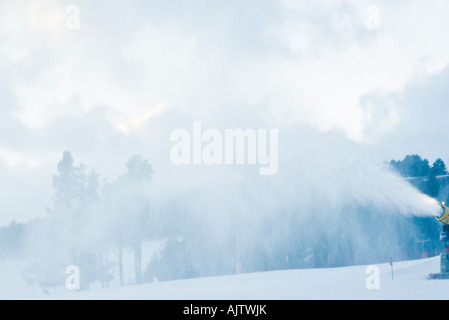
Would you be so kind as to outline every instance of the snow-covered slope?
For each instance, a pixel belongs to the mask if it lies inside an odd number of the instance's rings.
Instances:
[[[23,292],[23,298],[52,299],[148,299],[201,300],[205,299],[238,300],[260,299],[265,300],[314,299],[449,299],[449,280],[426,280],[429,273],[439,273],[439,256],[426,259],[394,263],[394,280],[389,263],[376,265],[379,269],[379,289],[367,289],[367,282],[373,274],[367,272],[367,266],[353,266],[340,268],[293,270],[288,270],[224,276],[151,283],[142,285],[84,291],[73,291],[65,290],[44,295],[33,291],[24,291],[25,287],[15,288],[10,285],[6,287],[0,284],[0,298],[20,298],[19,291]]]
[[[439,256],[427,259],[401,262],[394,263],[394,279],[392,279],[391,267],[388,263],[376,265],[379,269],[379,289],[367,289],[367,278],[374,275],[366,272],[368,266],[355,266],[339,268],[276,271],[226,276],[163,282],[102,290],[94,290],[82,292],[73,292],[52,296],[57,299],[226,299],[275,299],[410,299],[449,299],[449,280],[427,280],[428,273],[438,273],[440,269],[439,264]]]

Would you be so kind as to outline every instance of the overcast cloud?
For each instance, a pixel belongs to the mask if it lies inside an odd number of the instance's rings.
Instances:
[[[110,180],[125,171],[126,160],[133,154],[141,154],[153,164],[155,183],[169,183],[201,176],[204,183],[215,184],[219,180],[242,180],[240,168],[197,168],[173,167],[169,160],[171,131],[177,128],[191,128],[192,120],[199,120],[209,128],[278,128],[282,143],[279,147],[280,158],[323,156],[322,149],[327,149],[325,155],[340,154],[336,159],[346,159],[347,152],[379,162],[402,158],[407,154],[417,153],[431,161],[439,157],[449,160],[447,136],[449,57],[449,44],[447,40],[449,4],[446,0],[425,1],[329,1],[323,0],[173,1],[113,1],[0,0],[0,193],[0,225],[44,215],[52,200],[51,177],[63,152],[70,149],[77,163],[82,162]],[[75,31],[66,27],[68,5],[74,5],[79,9],[80,29]],[[284,176],[295,162],[288,160],[279,163],[279,174]],[[313,142],[296,139],[304,135],[315,136]]]

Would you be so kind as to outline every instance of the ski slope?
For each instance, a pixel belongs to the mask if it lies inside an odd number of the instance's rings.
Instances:
[[[287,270],[212,277],[151,283],[147,284],[85,291],[70,291],[65,289],[52,293],[44,294],[39,290],[21,287],[15,290],[13,286],[9,285],[9,294],[5,290],[5,283],[0,284],[0,298],[47,299],[114,299],[203,300],[249,300],[254,299],[258,300],[337,299],[408,299],[449,299],[449,280],[427,280],[426,277],[431,273],[438,273],[440,269],[438,256],[426,259],[400,262],[394,263],[394,280],[389,263],[375,265],[379,268],[379,289],[368,289],[366,285],[367,280],[371,273],[366,273],[368,266],[354,266],[338,268]]]

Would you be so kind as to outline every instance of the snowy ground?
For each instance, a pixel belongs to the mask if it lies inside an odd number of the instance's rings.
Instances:
[[[379,269],[379,289],[368,289],[366,285],[367,280],[372,274],[367,272],[367,266],[355,266],[339,268],[292,270],[276,271],[174,281],[160,282],[120,288],[100,289],[85,291],[72,291],[64,290],[45,295],[35,288],[31,290],[23,285],[16,286],[0,284],[0,298],[7,299],[11,298],[36,299],[144,299],[201,300],[205,299],[236,300],[251,300],[332,299],[449,299],[449,280],[425,280],[430,273],[438,273],[440,269],[438,256],[432,258],[394,263],[394,278],[393,280],[389,263],[376,265]]]

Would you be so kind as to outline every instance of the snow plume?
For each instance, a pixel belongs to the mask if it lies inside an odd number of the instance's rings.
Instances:
[[[177,126],[168,125],[162,116],[159,123],[164,129],[152,137],[160,142],[150,145],[155,157],[131,156],[114,179],[104,181],[91,167],[80,164],[76,154],[64,153],[53,179],[55,190],[54,203],[48,213],[48,218],[31,222],[26,226],[28,247],[21,255],[33,260],[20,271],[29,283],[45,287],[64,287],[66,266],[76,265],[81,273],[81,289],[103,286],[119,286],[158,280],[166,280],[278,269],[336,266],[380,262],[391,256],[400,259],[411,258],[405,253],[416,250],[417,241],[426,240],[438,243],[438,237],[434,234],[438,223],[431,216],[440,214],[441,209],[436,200],[424,195],[394,172],[365,145],[348,140],[338,132],[321,132],[305,126],[279,127],[278,170],[274,175],[259,175],[259,166],[250,164],[173,165],[170,161],[170,131]],[[248,128],[278,128],[273,124],[251,122],[246,127],[242,123],[226,126]],[[193,122],[183,121],[181,127],[187,128]],[[213,123],[204,122],[205,127],[214,127]]]
[[[204,261],[194,266],[204,275],[210,272],[234,272],[235,262],[241,260],[246,271],[250,271],[285,268],[287,264],[297,267],[339,265],[346,263],[367,263],[384,259],[392,254],[406,259],[405,252],[415,250],[417,241],[426,240],[438,243],[438,237],[428,239],[439,228],[433,216],[441,215],[441,208],[436,200],[423,194],[392,170],[386,162],[375,154],[370,146],[350,141],[339,132],[321,132],[306,126],[284,127],[279,130],[279,171],[273,176],[259,176],[256,167],[242,166],[205,165],[201,166],[183,165],[169,167],[173,176],[155,173],[159,194],[170,195],[177,206],[169,223],[178,226],[176,230],[185,235],[185,239],[192,247],[192,261]],[[173,185],[177,185],[177,193],[173,193]]]
[[[322,206],[329,209],[322,211],[322,216],[330,215],[335,216],[339,209],[351,204],[373,209],[402,215],[406,217],[414,216],[421,217],[434,216],[440,213],[441,208],[436,200],[422,193],[390,168],[386,161],[375,157],[366,145],[351,142],[337,132],[324,133],[305,127],[297,127],[293,129],[282,129],[279,133],[279,170],[275,175],[267,177],[259,177],[255,168],[248,166],[180,166],[175,168],[179,186],[189,188],[193,185],[210,193],[212,189],[229,200],[223,205],[241,208],[243,202],[261,207],[262,212],[269,211],[282,216],[282,212],[298,210],[298,215],[306,216],[316,208]],[[208,202],[201,191],[198,195],[192,194],[192,200],[198,198],[201,203]]]

